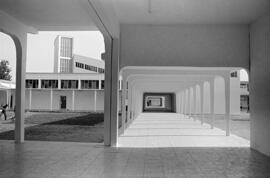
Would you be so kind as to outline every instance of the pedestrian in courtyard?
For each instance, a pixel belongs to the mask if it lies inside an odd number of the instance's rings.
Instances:
[[[2,106],[1,117],[3,114],[6,121],[7,119],[7,117],[6,110],[8,106],[8,104],[4,104],[6,105]]]

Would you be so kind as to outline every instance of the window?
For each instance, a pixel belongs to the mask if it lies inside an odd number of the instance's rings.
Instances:
[[[26,82],[25,86],[27,87],[25,88],[38,88],[38,80],[27,79]]]
[[[77,89],[78,87],[78,80],[61,80],[61,88],[64,89]]]
[[[247,85],[245,84],[240,84],[240,88],[247,88]]]
[[[82,63],[76,62],[75,64],[77,68],[82,68],[83,70],[84,66],[87,66]]]
[[[100,73],[104,73],[104,69],[100,68],[98,68],[98,72]]]
[[[231,78],[237,78],[237,71],[233,72],[231,74]]]
[[[97,80],[81,80],[81,89],[99,89],[99,81]]]
[[[88,70],[92,71],[97,72],[97,67],[85,64],[85,69]]]
[[[104,89],[105,85],[104,80],[102,80],[101,83],[101,89]]]
[[[41,88],[58,88],[58,80],[41,80]]]

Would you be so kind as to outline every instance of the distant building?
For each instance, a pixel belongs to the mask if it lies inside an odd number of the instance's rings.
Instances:
[[[62,36],[57,36],[54,43],[54,73],[26,73],[26,109],[30,110],[49,111],[65,110],[74,111],[104,111],[104,62],[105,61],[79,55],[73,54],[73,47],[74,41],[72,37]]]

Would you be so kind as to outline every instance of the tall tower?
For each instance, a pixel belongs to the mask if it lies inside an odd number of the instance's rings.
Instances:
[[[73,37],[61,36],[58,35],[55,40],[54,45],[54,72],[57,73],[71,73],[72,71],[72,66],[73,48]]]

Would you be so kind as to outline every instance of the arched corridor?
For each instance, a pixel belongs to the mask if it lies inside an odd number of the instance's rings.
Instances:
[[[122,74],[124,86],[122,93],[122,109],[123,114],[118,146],[123,147],[137,146],[140,147],[156,147],[160,146],[181,147],[193,146],[234,147],[249,147],[249,140],[231,134],[231,121],[232,117],[240,117],[240,86],[239,69],[235,68],[210,68],[162,67],[128,67],[123,70]],[[225,117],[222,121],[226,129],[223,130],[215,126],[216,119],[221,117]],[[167,98],[169,94],[172,98]],[[192,128],[197,126],[197,130]],[[167,108],[176,108],[172,110]],[[221,122],[219,118],[218,122]]]

